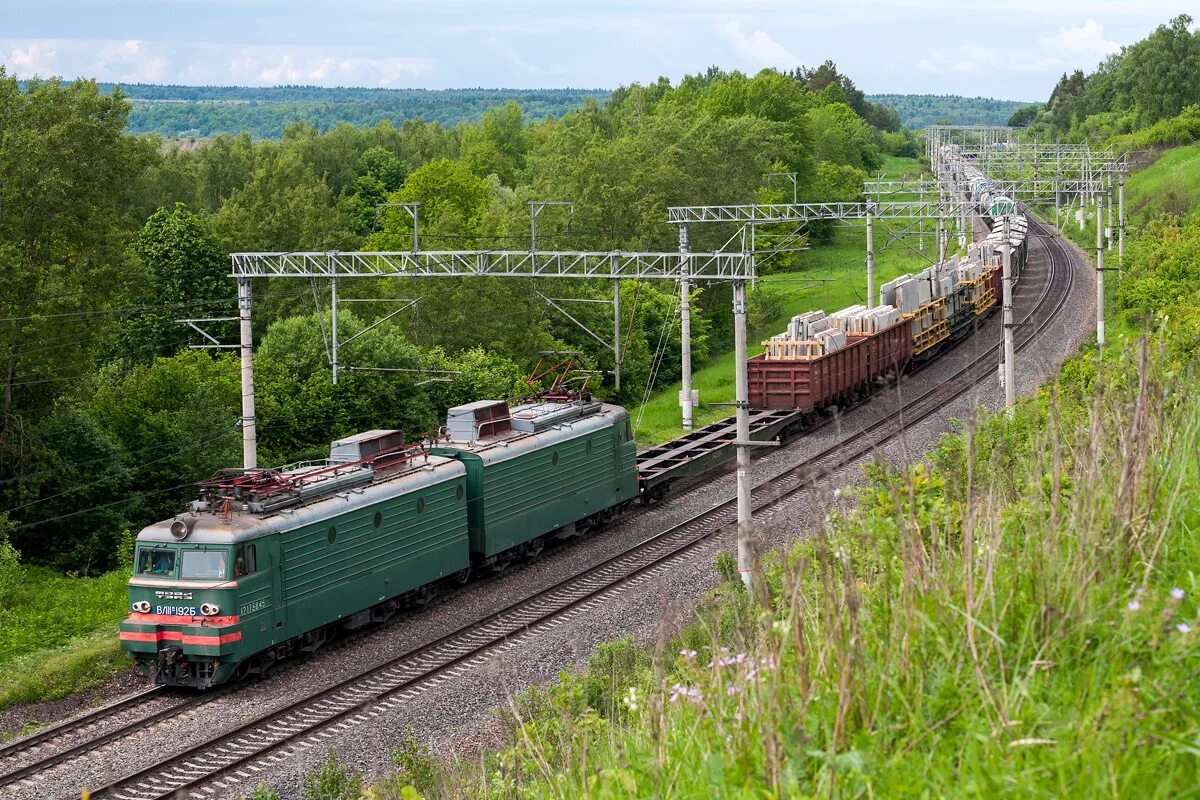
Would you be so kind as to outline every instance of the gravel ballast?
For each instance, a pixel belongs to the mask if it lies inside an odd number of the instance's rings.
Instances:
[[[387,773],[389,752],[407,728],[439,754],[474,753],[493,745],[496,734],[492,711],[526,688],[554,679],[562,669],[583,663],[596,644],[627,635],[648,646],[662,641],[689,621],[693,605],[719,582],[713,566],[715,551],[734,548],[731,534],[716,537],[673,562],[672,568],[652,579],[618,589],[600,609],[542,629],[475,666],[437,683],[406,703],[402,714],[381,714],[327,736],[316,736],[260,765],[260,776],[284,798],[299,798],[305,773],[319,765],[331,745],[341,761],[372,779]],[[287,704],[374,664],[430,641],[601,561],[735,494],[734,475],[727,471],[701,486],[631,514],[594,537],[545,553],[539,561],[512,567],[505,575],[472,583],[436,605],[392,622],[173,720],[105,747],[38,778],[37,784],[6,787],[6,796],[18,800],[53,797],[78,797],[81,787],[106,783]],[[784,448],[755,450],[751,476],[755,482],[789,470],[854,431],[891,413],[907,395],[932,382],[943,381],[1000,339],[1000,315],[996,313],[972,336],[916,376],[839,418],[838,422],[800,437]],[[1094,274],[1073,247],[1076,279],[1063,313],[1017,358],[1019,392],[1033,392],[1088,337],[1094,324]],[[756,517],[761,547],[773,547],[817,528],[837,499],[837,489],[860,482],[861,462],[834,472]],[[953,429],[952,418],[968,419],[981,404],[993,409],[1004,400],[996,381],[989,378],[943,409],[943,413],[906,429],[871,456],[900,464],[919,458],[943,433]],[[1028,268],[1015,294],[1016,319],[1020,320],[1039,296],[1049,273],[1044,246],[1035,245]],[[214,790],[209,796],[234,798],[252,793],[258,777]]]

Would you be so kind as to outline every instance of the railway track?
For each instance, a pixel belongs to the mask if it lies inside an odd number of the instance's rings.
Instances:
[[[181,796],[206,785],[254,777],[259,768],[255,762],[310,737],[326,736],[399,706],[437,680],[470,668],[499,650],[512,646],[541,626],[564,621],[604,602],[604,596],[625,586],[651,579],[674,558],[716,540],[714,536],[736,520],[735,504],[732,499],[648,539],[625,552],[448,635],[240,727],[94,791],[93,797],[149,798]],[[898,435],[905,427],[927,418],[993,375],[998,343],[983,349],[970,363],[895,412],[858,431],[781,476],[772,476],[755,489],[755,511],[783,504],[822,475],[859,460]],[[1033,308],[1018,324],[1017,350],[1026,349],[1058,314],[1070,293],[1075,275],[1063,245],[1038,223],[1039,240],[1045,245],[1049,275]],[[216,698],[203,694],[173,705],[1,775],[0,786],[11,785]],[[147,705],[160,695],[152,689],[0,748],[0,764],[22,753],[43,749],[95,724]]]
[[[212,739],[91,792],[94,798],[148,799],[186,796],[202,787],[228,788],[259,776],[263,758],[282,753],[306,740],[323,740],[368,719],[393,711],[426,689],[515,646],[544,626],[560,624],[603,604],[610,593],[652,579],[678,556],[716,541],[716,535],[736,521],[736,502],[730,499],[648,539],[618,555],[437,640]],[[787,502],[820,477],[859,460],[902,433],[905,428],[937,413],[946,405],[992,377],[999,343],[984,348],[971,362],[894,413],[858,431],[782,475],[769,478],[756,487],[754,502],[756,513]],[[1074,274],[1066,249],[1038,223],[1039,238],[1045,245],[1049,275],[1033,308],[1018,324],[1016,350],[1026,349],[1062,310],[1073,288]]]

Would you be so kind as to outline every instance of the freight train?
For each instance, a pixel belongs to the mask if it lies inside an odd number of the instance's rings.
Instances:
[[[793,317],[787,329],[763,342],[765,352],[748,360],[750,407],[760,409],[796,409],[807,414],[857,402],[896,378],[902,372],[936,357],[946,348],[971,333],[980,318],[991,314],[1003,299],[1001,282],[1007,224],[1009,266],[1015,283],[1025,266],[1028,222],[1014,201],[998,190],[974,165],[950,148],[943,165],[974,210],[991,228],[983,241],[969,245],[965,259],[955,256],[915,275],[907,274],[883,285],[876,308],[855,305],[828,315],[820,310]]]
[[[120,625],[119,639],[140,673],[163,685],[207,688],[262,672],[283,659],[316,651],[342,631],[383,621],[407,605],[425,602],[444,584],[465,581],[474,572],[501,569],[514,559],[537,553],[548,541],[571,538],[611,521],[636,499],[658,499],[672,482],[710,470],[729,457],[733,426],[720,422],[638,455],[627,410],[580,394],[537,398],[515,405],[485,400],[449,409],[445,428],[413,447],[395,430],[375,430],[333,441],[327,459],[271,469],[227,470],[200,484],[200,497],[181,515],[146,527],[137,537],[133,575],[129,581],[130,614]],[[804,427],[815,413],[859,399],[918,360],[928,359],[972,329],[975,320],[997,306],[1000,244],[993,234],[959,258],[884,285],[879,307],[796,317],[786,333],[765,342],[767,352],[750,359],[752,438],[771,438]],[[1014,273],[1024,262],[1024,219],[1010,216]]]

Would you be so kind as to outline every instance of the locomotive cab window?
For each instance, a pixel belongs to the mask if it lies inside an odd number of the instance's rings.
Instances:
[[[222,550],[188,550],[182,552],[180,578],[208,579],[226,578],[226,552]]]
[[[233,577],[235,578],[251,574],[257,571],[256,564],[256,545],[245,545],[237,549],[234,561],[234,570]]]
[[[175,551],[170,549],[162,549],[140,548],[138,556],[138,574],[167,576],[175,574]]]

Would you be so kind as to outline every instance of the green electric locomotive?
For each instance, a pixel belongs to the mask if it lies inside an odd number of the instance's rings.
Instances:
[[[637,497],[636,449],[624,408],[586,400],[530,402],[510,408],[507,403],[484,401],[450,409],[445,432],[420,446],[406,446],[398,431],[371,431],[332,442],[329,459],[272,469],[225,471],[201,485],[201,496],[183,515],[148,526],[137,537],[134,572],[129,582],[130,615],[120,624],[120,639],[139,672],[160,684],[206,688],[267,669],[280,659],[318,649],[340,629],[355,628],[387,618],[407,603],[423,601],[445,580],[465,580],[473,569],[501,567],[513,558],[539,551],[548,538],[573,536],[606,519]]]

